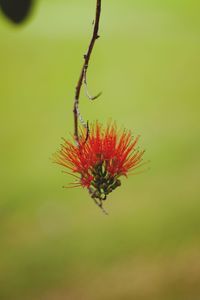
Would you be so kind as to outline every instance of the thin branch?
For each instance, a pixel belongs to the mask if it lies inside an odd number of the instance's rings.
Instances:
[[[89,63],[90,58],[95,42],[99,37],[98,33],[99,27],[99,23],[101,11],[101,0],[96,0],[96,13],[94,25],[93,34],[87,51],[85,55],[84,56],[84,61],[79,78],[75,91],[74,106],[73,110],[74,118],[74,137],[78,145],[79,145],[79,141],[78,124],[78,118],[79,118],[83,121],[81,122],[83,125],[87,125],[84,121],[80,114],[78,107],[81,88],[83,83],[84,77],[86,78],[86,75]],[[83,126],[86,127],[87,129],[87,126]]]
[[[88,98],[88,99],[92,101],[96,99],[101,96],[102,92],[100,92],[96,95],[95,96],[91,96],[88,90],[87,80],[86,73],[86,68],[84,71],[84,76],[83,81],[86,95]]]
[[[85,140],[83,144],[85,144],[87,142],[89,135],[89,130],[90,132],[89,127],[89,122],[87,121],[86,135]]]

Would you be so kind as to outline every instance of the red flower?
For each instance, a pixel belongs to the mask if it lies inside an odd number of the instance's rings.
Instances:
[[[79,146],[76,145],[64,139],[64,143],[61,145],[61,149],[56,153],[54,161],[70,170],[70,174],[76,177],[77,181],[71,184],[75,187],[80,186],[87,187],[93,199],[105,200],[107,195],[119,186],[121,185],[120,176],[127,176],[128,172],[132,171],[137,167],[141,165],[142,158],[145,150],[140,150],[136,148],[139,136],[133,139],[130,131],[124,130],[121,132],[118,131],[116,125],[109,125],[104,129],[97,121],[92,127],[87,140],[83,137],[79,139]]]

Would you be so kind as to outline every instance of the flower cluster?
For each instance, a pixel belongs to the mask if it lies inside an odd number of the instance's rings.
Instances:
[[[61,149],[55,154],[55,162],[65,167],[70,170],[70,174],[76,177],[76,181],[70,185],[73,187],[82,186],[87,188],[93,199],[97,199],[101,201],[106,199],[107,195],[121,185],[120,176],[126,176],[131,171],[140,166],[144,152],[144,150],[140,150],[136,147],[139,137],[138,135],[134,140],[131,135],[131,132],[124,129],[123,131],[118,131],[115,124],[110,124],[105,128],[97,122],[91,127],[87,140],[82,136],[79,140],[79,145],[76,145],[64,139],[64,143],[61,145]]]

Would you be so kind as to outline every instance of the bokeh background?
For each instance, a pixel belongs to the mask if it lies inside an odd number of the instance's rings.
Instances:
[[[0,130],[1,134],[0,165],[0,299],[5,300],[133,300],[200,300],[200,191],[199,185],[200,173],[200,103],[200,35],[199,0],[170,0],[166,1],[152,0],[103,1],[100,31],[101,38],[96,43],[88,73],[88,82],[91,93],[104,92],[100,98],[91,104],[82,93],[80,107],[85,119],[105,122],[109,119],[116,120],[119,125],[129,128],[136,134],[141,134],[140,145],[146,149],[146,159],[151,161],[149,171],[123,180],[122,187],[111,194],[105,205],[109,213],[108,218],[96,207],[84,189],[61,189],[72,178],[61,173],[61,168],[51,163],[51,156],[59,147],[62,136],[69,137],[74,128],[72,110],[74,90],[83,60],[83,56],[91,36],[95,5],[95,0],[56,0],[43,0],[36,2],[32,16],[22,25],[15,26],[0,14]]]

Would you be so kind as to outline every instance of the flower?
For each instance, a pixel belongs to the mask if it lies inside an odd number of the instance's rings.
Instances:
[[[141,165],[143,155],[145,151],[143,150],[139,150],[136,146],[138,142],[139,136],[132,138],[131,132],[125,129],[122,131],[118,131],[116,124],[110,124],[105,128],[97,122],[93,124],[86,140],[83,135],[79,139],[79,144],[77,145],[69,141],[64,139],[64,143],[61,145],[61,149],[55,154],[54,162],[70,170],[69,174],[76,177],[76,182],[71,183],[71,187],[75,187],[80,186],[88,188],[89,192],[93,199],[98,199],[100,202],[106,199],[107,195],[121,185],[120,176],[126,176],[127,178],[128,173]]]

